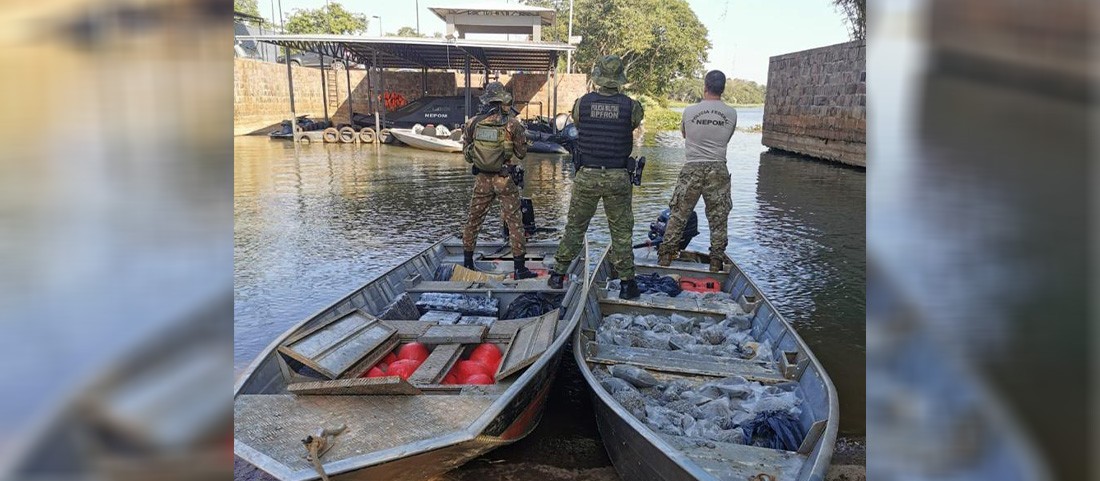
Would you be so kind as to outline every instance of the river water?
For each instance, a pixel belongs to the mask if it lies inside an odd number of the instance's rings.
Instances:
[[[435,153],[397,146],[301,145],[259,137],[235,138],[235,335],[234,368],[239,374],[279,333],[444,236],[460,234],[466,215],[473,179],[460,155]],[[830,374],[841,398],[840,435],[859,439],[864,434],[865,348],[865,172],[798,157],[765,152],[759,134],[737,132],[729,146],[728,163],[732,178],[733,209],[729,221],[729,255],[746,271],[801,334]],[[521,443],[497,450],[447,476],[454,479],[529,479],[535,471],[550,479],[568,479],[583,474],[594,479],[615,479],[599,440],[585,388],[568,355],[539,428]],[[684,159],[680,133],[658,133],[649,145],[635,150],[648,158],[642,186],[634,189],[635,241],[644,239],[650,222],[666,207]],[[565,157],[531,154],[522,162],[527,172],[523,195],[533,199],[539,226],[563,227],[570,193],[572,167]],[[608,240],[607,220],[599,211],[588,234],[600,247]],[[699,202],[700,233],[691,248],[706,250],[710,233]],[[499,210],[494,206],[482,230],[486,239],[500,232]],[[742,109],[739,127],[760,123],[760,109]]]

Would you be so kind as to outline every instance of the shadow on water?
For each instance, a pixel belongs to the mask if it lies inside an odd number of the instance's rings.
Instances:
[[[235,147],[235,335],[234,368],[239,374],[279,333],[443,237],[460,233],[465,220],[473,179],[460,155],[435,153],[395,146],[307,145],[295,150],[293,144],[256,137],[237,137]],[[810,344],[838,388],[841,406],[841,435],[860,437],[864,431],[864,172],[791,156],[764,152],[759,135],[738,132],[728,148],[728,164],[732,177],[733,210],[729,219],[729,253],[761,287]],[[521,442],[494,451],[445,476],[448,480],[526,479],[616,479],[597,432],[588,389],[567,352],[539,427]],[[666,207],[683,163],[682,139],[676,132],[659,134],[657,145],[641,147],[635,152],[648,158],[642,186],[634,188],[635,240],[645,239],[649,224]],[[566,158],[531,154],[522,162],[527,172],[523,195],[533,198],[539,226],[559,228],[565,224],[573,169]],[[607,220],[599,209],[588,233],[596,249],[607,245]],[[494,205],[482,230],[482,239],[500,238],[499,208]],[[710,231],[700,202],[700,233],[690,247],[706,250]]]

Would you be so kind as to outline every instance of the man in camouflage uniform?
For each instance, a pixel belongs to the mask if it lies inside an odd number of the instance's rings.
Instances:
[[[477,237],[493,198],[499,198],[502,218],[508,228],[510,245],[514,260],[514,278],[519,279],[537,277],[525,265],[525,237],[520,211],[520,192],[510,174],[513,158],[523,159],[527,152],[525,128],[510,112],[511,96],[500,82],[492,82],[486,86],[480,101],[491,106],[489,112],[469,119],[463,131],[463,150],[466,161],[473,164],[473,170],[476,177],[468,220],[463,232],[464,267],[474,270],[473,257]]]
[[[728,216],[732,208],[730,176],[726,163],[727,145],[735,130],[737,117],[736,111],[721,100],[726,81],[725,74],[715,70],[707,73],[704,80],[704,99],[700,102],[685,108],[682,119],[681,128],[685,141],[685,152],[686,162],[682,169],[670,203],[670,216],[662,243],[658,249],[658,265],[667,266],[677,257],[683,229],[699,198],[703,198],[710,231],[710,272],[724,271],[725,250],[727,246]]]
[[[551,288],[563,288],[565,271],[580,251],[585,233],[601,199],[609,223],[611,238],[610,260],[621,279],[620,297],[624,299],[636,298],[639,294],[633,261],[632,234],[634,223],[632,208],[632,186],[626,162],[633,148],[633,130],[639,126],[644,116],[642,105],[619,91],[627,81],[622,60],[617,56],[611,55],[600,58],[593,71],[592,80],[598,89],[583,96],[575,102],[572,113],[578,132],[574,164],[580,166],[574,178],[567,222],[548,283]]]

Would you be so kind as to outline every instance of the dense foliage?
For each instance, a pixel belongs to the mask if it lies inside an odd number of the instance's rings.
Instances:
[[[234,0],[234,13],[241,13],[257,17],[260,17],[260,12],[258,6],[258,0]]]
[[[354,13],[347,10],[339,3],[331,2],[325,6],[314,9],[295,9],[287,18],[285,29],[288,34],[308,34],[312,33],[323,34],[361,34],[365,32],[368,26],[368,17],[362,14]]]
[[[741,79],[728,79],[721,99],[727,103],[744,105],[749,104],[761,104],[765,102],[766,86],[753,81]],[[673,81],[667,98],[675,101],[693,103],[702,99],[704,87],[702,78],[680,78]]]
[[[631,91],[663,98],[671,86],[671,79],[683,76],[698,76],[701,72],[711,45],[706,27],[701,23],[685,0],[575,0],[573,34],[584,37],[574,57],[577,72],[590,72],[598,59],[603,55],[616,54],[622,57],[626,66]],[[543,40],[562,41],[567,40],[568,16],[568,0],[526,0],[525,4],[555,8],[559,19],[553,27],[543,31]]]
[[[395,34],[389,34],[398,37],[426,37],[425,35],[417,33],[415,28],[406,26],[402,26],[404,27],[399,28]]]
[[[850,35],[852,39],[864,39],[866,35],[866,0],[832,0],[835,7],[845,15]]]

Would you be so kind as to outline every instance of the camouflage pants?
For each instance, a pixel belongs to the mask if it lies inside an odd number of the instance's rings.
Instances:
[[[682,169],[670,203],[670,216],[663,241],[659,248],[659,254],[677,254],[683,231],[686,222],[701,196],[705,204],[705,214],[710,228],[710,256],[724,256],[728,241],[728,216],[732,208],[730,175],[724,161],[687,162]]]
[[[501,216],[509,231],[509,240],[513,256],[518,257],[525,255],[525,245],[526,241],[520,211],[520,193],[518,188],[509,176],[503,176],[493,173],[484,173],[476,175],[472,199],[470,204],[469,217],[463,231],[463,246],[465,251],[473,251],[476,246],[477,237],[493,199],[499,198],[501,206]]]
[[[626,169],[605,170],[582,168],[575,176],[565,230],[560,244],[555,256],[555,271],[563,273],[582,248],[584,236],[599,203],[603,198],[604,211],[608,220],[611,237],[610,261],[619,274],[621,279],[633,279],[635,275],[632,245],[632,234],[634,223],[632,208],[632,186]]]

